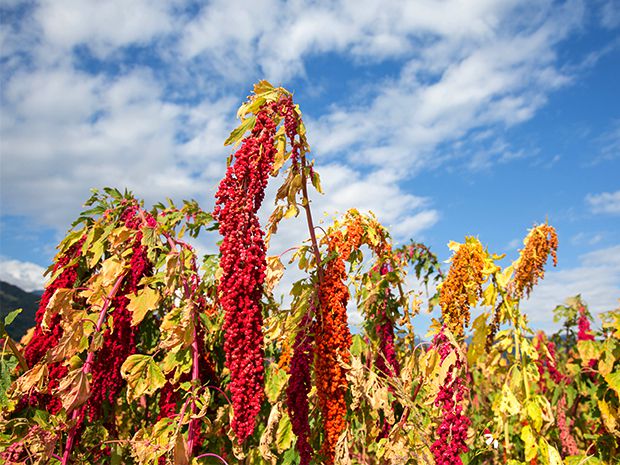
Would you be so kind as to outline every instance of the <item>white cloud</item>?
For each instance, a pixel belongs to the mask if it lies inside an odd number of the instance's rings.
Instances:
[[[579,4],[570,4],[551,18],[549,11],[544,11],[541,18],[533,16],[531,25],[517,33],[507,26],[510,10],[506,11],[507,17],[496,18],[505,28],[492,28],[486,33],[464,42],[453,42],[451,36],[441,39],[420,50],[420,55],[409,60],[395,81],[378,83],[375,97],[369,104],[347,108],[340,107],[310,123],[310,128],[318,153],[338,156],[343,152],[348,153],[350,162],[376,164],[395,163],[400,165],[403,177],[422,168],[437,166],[453,158],[452,154],[437,153],[438,145],[466,139],[472,131],[517,124],[532,117],[538,108],[545,104],[548,93],[570,82],[570,77],[562,73],[557,66],[554,48],[570,29],[579,23],[580,9]],[[503,160],[522,156],[519,152],[504,146],[497,158],[494,149],[481,160],[471,159],[470,168],[488,164],[489,156]]]
[[[605,192],[598,194],[588,194],[586,197],[586,201],[590,207],[591,211],[598,214],[620,214],[620,190],[613,192]]]
[[[221,144],[227,131],[225,122],[233,107],[229,99],[202,102],[192,107],[165,102],[161,86],[148,70],[139,69],[111,78],[87,75],[65,66],[16,75],[8,84],[4,93],[6,114],[0,122],[0,134],[3,140],[2,181],[3,214],[17,214],[35,217],[44,224],[64,230],[77,213],[81,204],[89,195],[89,188],[109,185],[130,189],[149,203],[168,197],[178,200],[193,197],[203,201],[199,196],[215,184],[224,169],[226,150]],[[180,143],[178,136],[185,133],[186,140]]]
[[[114,51],[116,48],[132,44],[144,44],[156,37],[172,31],[173,21],[166,2],[160,1],[133,0],[129,2],[121,0],[107,0],[102,2],[94,0],[43,0],[37,10],[35,16],[42,28],[47,41],[58,47],[69,49],[77,45],[87,45],[97,55],[104,56]]]
[[[524,310],[529,316],[533,329],[558,330],[559,324],[552,321],[553,317],[552,310],[558,305],[562,304],[566,298],[580,294],[591,310],[595,314],[617,308],[620,295],[620,244],[612,247],[601,249],[582,255],[578,266],[557,271],[548,270],[544,278],[533,290],[530,299],[524,302],[522,306]]]
[[[4,281],[17,286],[26,291],[42,290],[44,286],[44,280],[43,275],[45,268],[30,262],[25,262],[17,260],[0,257],[0,280]]]

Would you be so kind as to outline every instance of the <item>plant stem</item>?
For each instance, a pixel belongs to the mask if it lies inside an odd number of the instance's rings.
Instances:
[[[20,366],[25,372],[29,369],[28,365],[24,357],[11,337],[6,332],[4,338],[4,339],[10,350],[15,355],[18,360]]]
[[[205,453],[195,457],[196,460],[201,458],[208,457],[214,457],[218,459],[223,463],[226,465],[230,465],[222,457],[214,453]]]
[[[301,186],[303,198],[302,204],[304,208],[314,254],[315,258],[319,283],[319,288],[323,278],[321,264],[321,256],[315,232],[314,224],[310,207],[310,202],[307,187],[307,179],[305,171],[307,166],[305,155],[302,150],[300,154],[301,168],[301,177],[302,181]]]
[[[192,348],[192,385],[195,386],[199,383],[199,351],[197,333],[198,316],[196,315],[195,306],[192,307],[192,317],[194,321]],[[195,441],[197,419],[191,418],[188,429],[188,454],[191,458]],[[195,412],[195,400],[192,396],[191,405],[191,416],[193,416]]]

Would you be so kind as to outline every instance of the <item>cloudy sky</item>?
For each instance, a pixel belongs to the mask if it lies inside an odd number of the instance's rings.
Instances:
[[[559,1],[543,0],[288,1],[272,0],[234,1],[59,0],[39,1],[1,0],[0,5],[0,149],[1,159],[0,278],[33,290],[42,286],[41,270],[51,262],[55,248],[93,187],[113,186],[130,189],[149,204],[166,198],[195,198],[208,210],[229,153],[222,143],[236,124],[234,113],[257,80],[266,79],[292,90],[304,113],[310,141],[326,194],[313,200],[317,216],[354,207],[375,212],[401,244],[411,238],[427,243],[443,261],[448,257],[447,242],[475,234],[492,252],[507,253],[506,262],[515,258],[523,237],[534,223],[548,221],[558,229],[560,240],[559,264],[537,288],[525,306],[535,327],[551,329],[551,309],[569,296],[581,292],[594,313],[617,307],[620,289],[620,0]],[[299,224],[290,223],[272,250],[306,238]],[[207,250],[214,238],[204,238],[202,245]]]

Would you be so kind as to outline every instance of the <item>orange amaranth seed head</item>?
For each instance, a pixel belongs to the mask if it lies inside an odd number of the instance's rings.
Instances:
[[[549,254],[552,254],[554,266],[557,266],[557,253],[558,241],[557,234],[554,228],[546,223],[535,227],[530,231],[524,242],[525,246],[520,252],[520,256],[516,264],[514,277],[509,285],[509,291],[512,296],[520,299],[525,295],[529,295],[533,287],[538,281],[544,277],[544,266],[547,261]]]
[[[456,337],[462,336],[464,332],[464,326],[468,325],[470,320],[470,306],[476,303],[482,294],[482,285],[484,278],[485,253],[478,239],[468,238],[465,243],[460,245],[452,257],[452,262],[447,277],[441,286],[440,295],[440,304],[442,311],[442,316],[445,324]]]
[[[324,438],[321,450],[326,465],[333,465],[335,456],[336,445],[339,437],[346,427],[346,413],[347,409],[346,398],[347,386],[346,371],[340,362],[350,363],[350,356],[351,336],[347,321],[346,307],[349,295],[345,281],[346,277],[345,266],[341,253],[327,263],[324,272],[319,293],[320,301],[319,319],[316,329],[316,343],[315,362],[316,382],[319,406],[322,414]],[[338,253],[342,244],[342,235],[337,231],[328,238],[328,251]]]

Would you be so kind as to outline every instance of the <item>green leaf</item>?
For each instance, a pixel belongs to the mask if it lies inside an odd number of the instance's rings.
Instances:
[[[18,363],[17,358],[13,357],[0,357],[0,407],[5,407],[9,405],[9,400],[6,393],[12,381],[11,375],[15,369]]]
[[[254,127],[256,120],[255,116],[250,116],[241,123],[241,125],[231,132],[230,136],[226,140],[224,143],[225,146],[234,144],[236,145],[244,136],[247,131],[251,131]]]
[[[276,435],[276,444],[277,450],[280,454],[284,451],[290,448],[295,437],[295,436],[292,430],[292,426],[287,412],[284,411],[278,425],[278,429]]]
[[[5,326],[9,326],[22,311],[22,310],[23,309],[19,308],[12,311],[5,316],[4,320],[4,324]]]
[[[319,173],[313,170],[312,173],[311,180],[312,184],[317,191],[322,194],[324,193],[322,189]]]
[[[153,394],[159,389],[165,385],[166,380],[159,366],[154,360],[152,356],[136,354],[128,357],[121,367],[121,375],[126,380],[128,388],[127,391],[127,399],[129,403],[145,394]]]
[[[268,369],[266,375],[265,388],[265,392],[268,399],[272,404],[276,402],[278,398],[288,379],[288,375],[284,369],[281,369],[274,365],[271,365],[271,369]]]
[[[604,378],[605,380],[608,384],[616,393],[620,398],[620,371],[615,371],[617,372],[612,372],[605,375]]]

